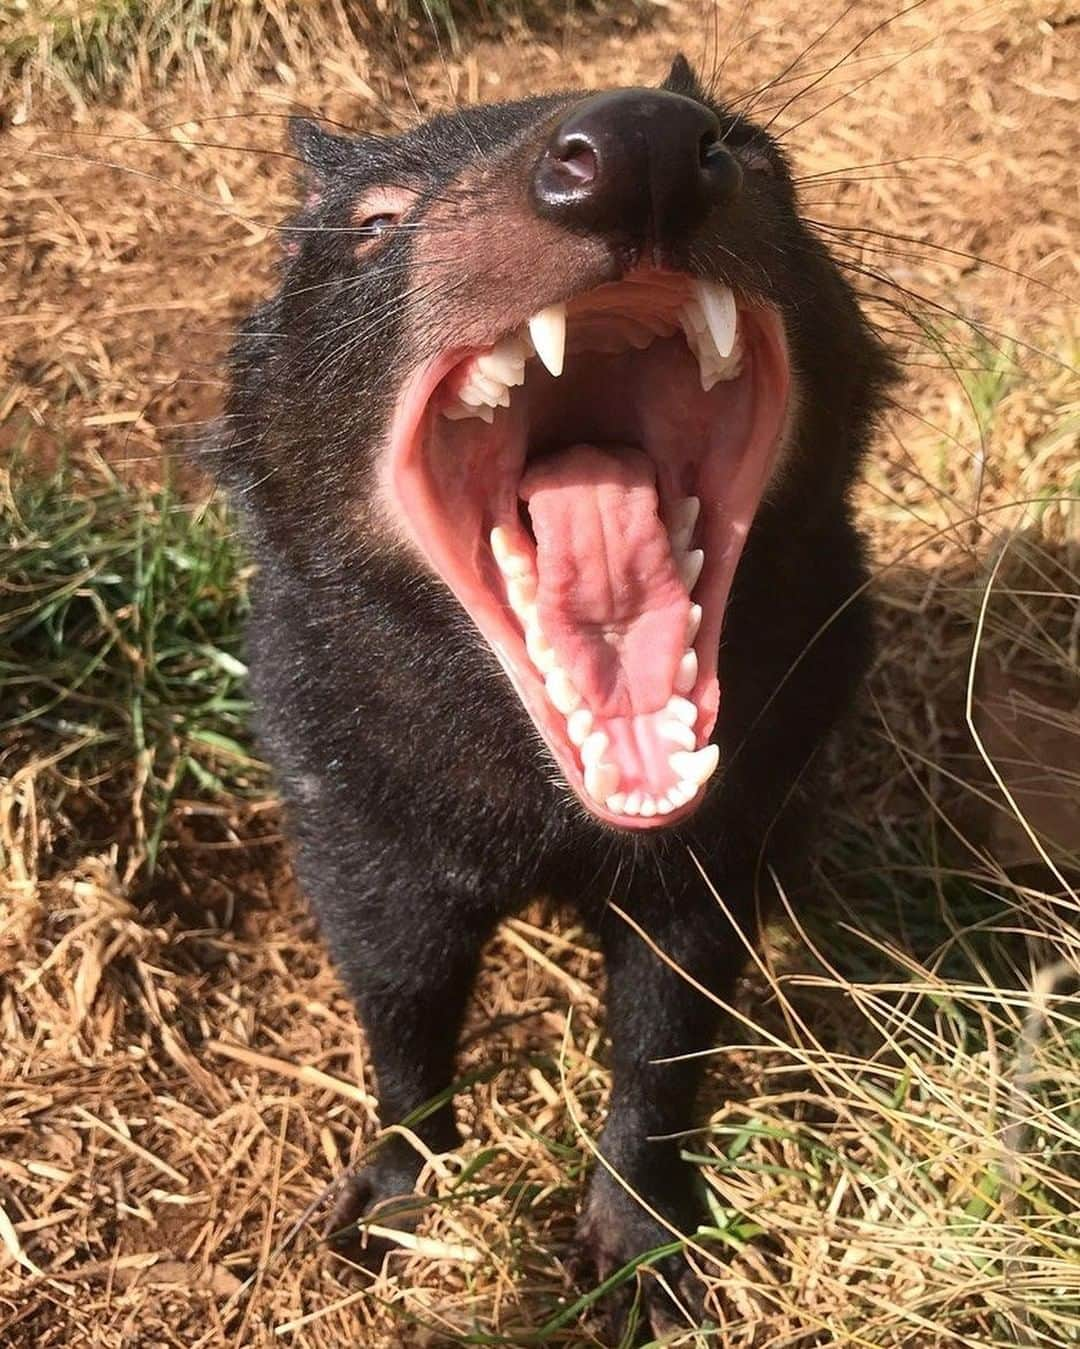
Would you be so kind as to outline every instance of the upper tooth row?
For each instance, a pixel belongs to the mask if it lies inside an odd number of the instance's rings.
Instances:
[[[489,351],[477,356],[470,364],[456,401],[448,402],[442,414],[452,420],[478,417],[491,424],[495,408],[510,405],[510,388],[525,383],[525,363],[534,353],[554,378],[562,375],[565,361],[567,313],[563,302],[539,310],[528,321],[528,339],[524,334],[504,338]],[[692,294],[679,311],[679,318],[689,345],[697,358],[702,386],[707,392],[720,380],[735,378],[741,366],[736,302],[729,287],[698,279],[694,281]],[[670,326],[631,321],[635,329],[630,344],[636,347],[647,346],[654,335]]]
[[[567,720],[567,737],[580,752],[586,793],[614,813],[647,817],[669,813],[692,799],[716,769],[720,752],[714,744],[696,748],[695,724],[698,710],[688,696],[698,679],[698,658],[693,646],[702,618],[701,605],[691,603],[687,626],[687,648],[676,671],[673,696],[669,699],[658,727],[661,736],[674,746],[668,760],[679,781],[659,798],[638,792],[621,793],[619,768],[605,757],[611,743],[606,733],[594,729],[593,714],[583,703],[570,675],[559,666],[554,648],[541,630],[536,602],[537,580],[530,557],[515,550],[509,531],[500,525],[492,530],[490,540],[493,555],[503,576],[509,603],[522,625],[528,656],[544,678],[546,695],[554,708]],[[676,505],[675,514],[688,542],[697,516],[698,501],[689,497]],[[687,588],[692,591],[704,556],[700,549],[684,554],[684,559],[694,559],[692,580]]]
[[[465,380],[458,391],[457,402],[450,403],[443,410],[445,417],[455,420],[477,416],[491,424],[496,406],[508,407],[510,402],[510,388],[525,383],[525,363],[532,353],[527,342],[522,338],[511,336],[503,339],[490,350],[479,355],[469,365]]]

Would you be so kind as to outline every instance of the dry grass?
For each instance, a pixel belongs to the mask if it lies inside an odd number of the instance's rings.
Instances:
[[[910,379],[861,487],[861,510],[876,551],[883,651],[839,780],[831,842],[819,866],[821,909],[779,921],[740,988],[731,1042],[716,1052],[710,1125],[687,1141],[713,1196],[712,1229],[694,1240],[695,1256],[715,1286],[722,1345],[1063,1346],[1080,1341],[1080,1061],[1077,801],[1080,772],[1078,453],[1075,202],[1077,37],[1061,6],[945,0],[905,12],[866,0],[802,61],[806,79],[761,93],[758,110],[775,109],[886,17],[895,21],[782,113],[810,214],[824,223],[904,355]],[[133,640],[120,604],[121,647],[110,646],[96,700],[3,732],[0,789],[0,1343],[15,1346],[200,1346],[592,1343],[593,1322],[562,1266],[605,1092],[601,967],[585,933],[538,909],[500,932],[488,954],[462,1067],[460,1154],[432,1160],[441,1198],[418,1239],[372,1281],[354,1282],[322,1250],[312,1206],[372,1139],[376,1120],[363,1040],[288,872],[273,801],[174,772],[156,798],[134,767],[73,754],[72,720],[129,744],[132,669],[154,676],[158,655]],[[0,293],[0,447],[46,470],[68,455],[82,472],[76,503],[116,491],[152,490],[185,429],[212,413],[231,316],[271,283],[273,234],[289,196],[279,117],[296,102],[372,128],[400,125],[421,109],[575,81],[652,80],[677,42],[708,64],[731,46],[724,82],[737,93],[778,74],[842,8],[777,0],[764,11],[672,4],[646,33],[611,12],[576,20],[566,34],[410,62],[407,88],[393,47],[304,48],[280,69],[239,61],[225,84],[191,63],[164,84],[150,68],[101,106],[25,78],[8,84]],[[52,575],[52,535],[10,494],[5,502],[6,578]],[[44,671],[9,621],[0,720]],[[64,594],[82,602],[80,641],[50,651],[57,661],[97,649],[112,611],[87,617],[106,564]],[[136,807],[146,798],[167,807],[152,875]],[[161,694],[155,755],[175,766],[185,745]],[[114,566],[123,526],[98,500],[97,554]],[[161,616],[191,651],[190,600],[168,595]],[[159,527],[161,502],[138,494],[130,513]],[[234,621],[198,640],[231,654]],[[61,663],[48,676],[70,695],[74,678]],[[186,477],[188,500],[203,508],[206,485]],[[214,582],[232,594],[235,558]],[[194,524],[183,546],[206,558]]]

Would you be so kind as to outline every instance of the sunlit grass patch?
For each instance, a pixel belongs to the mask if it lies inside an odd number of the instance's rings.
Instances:
[[[1073,896],[1010,884],[1007,878],[944,865],[932,830],[890,839],[864,827],[839,836],[820,882],[831,895],[820,911],[788,912],[783,938],[768,945],[755,977],[762,994],[744,1046],[718,1051],[717,1060],[741,1063],[754,1089],[722,1106],[695,1150],[722,1224],[757,1223],[756,1253],[716,1278],[738,1311],[728,1329],[751,1337],[753,1316],[821,1333],[825,1343],[891,1345],[911,1343],[1073,1343],[1080,1329],[1080,1020],[1076,1000],[1078,910]]]
[[[263,780],[262,766],[250,754],[241,627],[247,607],[245,577],[227,511],[219,500],[192,506],[167,486],[151,489],[125,484],[103,465],[41,473],[17,461],[0,479],[3,521],[0,543],[0,751],[9,794],[18,793],[21,778],[35,777],[38,806],[52,817],[54,832],[93,832],[88,816],[118,812],[129,824],[112,828],[152,866],[171,801],[179,789],[241,793]]]
[[[192,75],[199,79],[231,73],[281,79],[286,84],[319,55],[351,52],[362,58],[370,50],[401,61],[403,55],[443,49],[456,50],[469,35],[495,37],[509,30],[522,33],[572,23],[575,15],[601,12],[642,17],[648,9],[647,0],[618,5],[600,0],[419,0],[353,0],[345,5],[313,1],[300,7],[254,4],[236,0],[32,0],[5,15],[5,31],[0,37],[0,86],[23,79],[64,91],[75,105],[121,94],[132,88],[142,92],[166,87],[170,79]]]

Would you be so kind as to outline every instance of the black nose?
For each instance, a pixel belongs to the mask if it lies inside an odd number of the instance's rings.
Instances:
[[[598,94],[574,106],[558,125],[533,174],[533,199],[539,214],[575,230],[601,234],[616,242],[663,247],[677,244],[715,206],[736,196],[742,179],[738,162],[719,142],[720,125],[714,113],[691,98],[664,91],[634,88]]]

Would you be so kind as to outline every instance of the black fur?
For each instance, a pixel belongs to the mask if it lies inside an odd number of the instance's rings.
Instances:
[[[728,1000],[746,951],[689,856],[697,855],[740,927],[753,934],[773,866],[791,889],[798,887],[821,786],[820,750],[849,706],[869,659],[870,637],[863,556],[847,497],[892,368],[837,267],[799,218],[785,160],[765,134],[716,105],[728,143],[746,167],[741,204],[686,242],[681,264],[767,298],[783,312],[800,393],[793,450],[754,522],[728,608],[721,657],[720,771],[699,811],[681,828],[624,837],[588,818],[560,786],[520,702],[456,600],[415,558],[385,542],[371,515],[380,446],[393,398],[411,362],[438,348],[462,317],[460,276],[471,260],[449,257],[419,306],[409,295],[423,248],[439,252],[435,219],[446,200],[482,196],[490,220],[556,114],[580,94],[463,110],[391,139],[338,137],[301,123],[294,142],[310,168],[309,197],[294,219],[280,290],[250,318],[235,349],[224,461],[258,566],[249,644],[262,741],[278,772],[297,846],[298,870],[369,1037],[385,1124],[400,1120],[446,1087],[480,948],[498,921],[540,893],[574,904],[598,935],[607,961],[614,1089],[600,1149],[633,1189],[680,1230],[692,1232],[701,1214],[690,1176],[673,1143],[647,1141],[688,1127],[701,1072],[696,1062],[656,1063],[715,1043],[718,1012],[608,907],[613,899],[689,977]],[[603,1272],[671,1236],[598,1167],[582,1221],[583,1234]],[[386,182],[419,192],[414,228],[393,232],[369,258],[357,260],[353,211],[359,193]],[[407,1144],[393,1139],[352,1187],[347,1217],[413,1187],[420,1161]],[[529,269],[606,279],[595,253],[545,259],[539,244]],[[430,1148],[452,1149],[457,1136],[448,1106],[417,1126]],[[492,303],[509,305],[516,279],[485,258]],[[692,69],[679,57],[667,87],[706,102]],[[491,180],[471,177],[484,164],[497,170]]]

